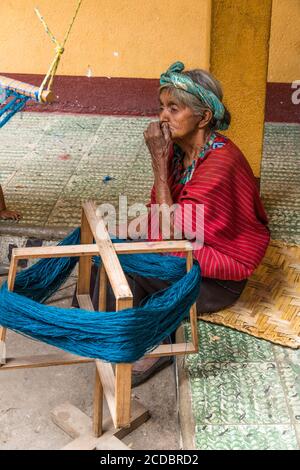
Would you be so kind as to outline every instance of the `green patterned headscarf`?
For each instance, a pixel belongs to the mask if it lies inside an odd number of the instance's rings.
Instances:
[[[216,95],[199,84],[194,82],[190,77],[182,73],[185,67],[183,63],[178,61],[171,65],[165,73],[160,76],[160,86],[170,85],[187,92],[199,98],[203,103],[207,105],[212,112],[216,122],[216,129],[226,130],[229,125],[222,121],[225,113],[225,108],[223,104]]]

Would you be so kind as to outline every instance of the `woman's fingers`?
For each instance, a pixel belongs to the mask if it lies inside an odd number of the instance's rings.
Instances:
[[[157,121],[150,123],[147,128],[144,132],[144,136],[145,142],[150,152],[152,160],[153,169],[159,171],[160,166],[161,166],[167,157],[168,159],[171,142],[171,137],[169,128],[167,122],[162,125]]]
[[[164,121],[161,125],[161,127],[162,133],[167,144],[168,143],[169,143],[171,139],[171,135],[169,127],[167,123],[165,122]]]
[[[145,132],[144,133],[144,137],[146,133],[148,138],[157,137],[161,135],[161,131],[160,126],[158,121],[154,121],[156,122],[151,122],[148,126]]]
[[[156,141],[158,143],[159,141],[162,147],[164,144],[168,144],[171,140],[171,135],[169,127],[167,123],[163,123],[161,124],[157,121],[150,123],[147,128],[144,132],[144,138],[146,142],[152,142]]]

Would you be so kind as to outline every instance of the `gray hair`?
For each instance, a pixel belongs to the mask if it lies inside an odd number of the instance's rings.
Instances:
[[[170,85],[162,85],[159,90],[160,94],[164,90],[168,90],[172,96],[185,106],[191,108],[195,115],[203,116],[205,110],[211,109],[197,97],[183,90]],[[212,92],[222,101],[223,97],[223,91],[220,82],[207,71],[200,69],[193,69],[193,70],[181,72],[191,78],[194,82],[202,86],[206,89]],[[225,106],[225,113],[222,122],[225,122],[229,126],[231,119],[230,113]],[[216,121],[213,116],[208,126],[213,130],[216,128]]]

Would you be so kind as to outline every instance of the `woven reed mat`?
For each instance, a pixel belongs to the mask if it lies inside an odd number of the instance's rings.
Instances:
[[[201,315],[200,319],[213,323],[224,325],[266,340],[285,346],[300,348],[300,246],[291,246],[279,241],[272,240],[268,248],[266,254],[261,264],[249,279],[247,284],[241,296],[233,306],[213,314]]]

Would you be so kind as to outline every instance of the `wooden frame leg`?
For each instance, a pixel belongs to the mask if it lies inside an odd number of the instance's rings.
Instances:
[[[6,333],[7,329],[3,327],[1,327],[0,330],[0,366],[6,364],[6,345],[5,341],[6,337]]]
[[[14,255],[14,252],[12,252],[12,257],[10,266],[9,270],[7,283],[9,291],[13,291],[14,287],[17,269],[17,260]],[[6,364],[6,341],[5,343],[7,329],[5,327],[1,327],[0,330],[0,366]]]
[[[99,372],[96,365],[96,374],[95,383],[94,394],[93,425],[93,431],[95,436],[97,437],[101,436],[103,431],[102,427],[103,415],[103,387],[100,376]],[[107,277],[105,269],[102,264],[100,274],[99,297],[99,311],[106,311],[106,297]]]
[[[136,400],[132,404],[132,413],[128,427],[121,428],[116,430],[114,425],[110,417],[104,419],[103,434],[98,438],[93,435],[92,428],[92,420],[78,409],[69,403],[65,403],[55,408],[51,413],[52,421],[75,440],[63,447],[62,450],[127,450],[131,450],[120,440],[140,426],[150,418],[149,412]]]
[[[132,364],[125,363],[116,365],[115,386],[116,412],[115,421],[116,428],[128,426],[130,422],[131,410],[131,386]],[[133,298],[129,299],[117,299],[116,304],[116,311],[122,310],[128,308],[132,308],[133,304]]]
[[[80,256],[79,261],[78,281],[77,288],[77,295],[84,295],[89,294],[90,290],[91,269],[92,265],[92,256]],[[93,236],[88,222],[84,211],[82,211],[81,230],[81,244],[93,244]]]
[[[104,265],[102,264],[100,272],[100,276],[99,295],[99,301],[98,303],[99,307],[99,311],[106,311],[106,302],[107,288],[107,284],[108,280]]]
[[[131,382],[132,364],[126,363],[122,364],[116,364],[115,387],[115,401],[116,399],[115,424],[116,428],[126,427],[130,424],[131,408]]]
[[[197,326],[197,310],[196,303],[194,303],[191,308],[190,311],[190,320],[191,328],[192,342],[196,353],[198,351],[199,347],[198,329]],[[192,251],[188,252],[187,253],[186,261],[187,267],[187,271],[191,270],[193,266],[193,255]]]
[[[97,368],[95,370],[95,379],[94,396],[93,419],[93,432],[95,437],[100,437],[102,434],[103,430],[102,426],[103,420],[103,388]]]
[[[84,308],[93,310],[93,306],[90,297],[90,286],[92,263],[92,256],[81,256],[79,259],[79,265],[77,289],[77,296],[80,305],[83,299],[84,301]],[[94,392],[93,409],[93,418],[92,427],[94,436],[98,437],[102,435],[103,405],[103,389],[100,377],[96,367]],[[82,210],[81,227],[81,245],[93,243],[93,236],[84,210]]]

